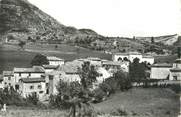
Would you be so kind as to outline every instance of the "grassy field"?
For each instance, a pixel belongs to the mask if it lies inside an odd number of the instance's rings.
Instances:
[[[0,45],[0,72],[1,74],[2,70],[11,70],[15,67],[30,67],[30,65],[31,61],[36,54],[39,53],[50,56],[56,56],[65,59],[66,61],[70,61],[76,59],[76,58],[89,57],[89,56],[102,58],[111,60],[111,55],[102,53],[100,52],[94,51],[87,49],[79,47],[70,46],[68,45],[62,44],[57,46],[59,47],[55,49],[55,45],[26,45],[24,49],[25,50],[21,50],[19,46],[11,45]]]
[[[111,97],[111,98],[106,101],[103,102],[95,105],[94,106],[98,112],[99,111],[105,113],[110,113],[115,110],[118,109],[126,110],[126,111],[130,117],[131,116],[134,112],[135,116],[144,117],[148,116],[151,117],[177,117],[180,107],[179,95],[178,97],[173,91],[169,89],[155,88],[149,88],[145,89],[141,88],[135,88],[133,89],[132,89],[127,92],[119,92],[112,96]]]
[[[179,107],[180,103],[179,100],[179,96],[169,89],[155,88],[149,88],[145,89],[141,88],[135,88],[125,92],[118,92],[105,101],[101,103],[95,104],[93,105],[96,111],[103,114],[103,115],[99,117],[106,117],[105,115],[109,113],[115,112],[118,109],[124,109],[129,114],[125,117],[173,117],[177,117],[179,111]],[[56,110],[58,109],[53,110],[47,109],[48,110],[44,110],[33,108],[13,107],[8,107],[8,108],[7,112],[0,112],[0,116],[7,117],[64,117],[67,112],[68,111]]]

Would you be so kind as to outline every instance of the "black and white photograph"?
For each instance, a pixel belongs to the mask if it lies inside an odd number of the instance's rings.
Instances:
[[[181,117],[181,0],[0,0],[0,117]]]

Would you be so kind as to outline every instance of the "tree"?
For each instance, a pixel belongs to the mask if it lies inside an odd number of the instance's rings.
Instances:
[[[125,61],[129,61],[127,57],[124,57],[123,60]]]
[[[154,37],[151,37],[151,41],[152,45],[154,42],[155,44]]]
[[[58,47],[58,45],[55,45],[55,49],[59,48]]]
[[[90,99],[91,89],[92,87],[94,82],[96,82],[96,77],[99,75],[95,69],[95,67],[91,65],[90,64],[89,62],[85,62],[82,66],[82,67],[78,69],[79,73],[79,75],[81,79],[80,83],[78,82],[69,82],[71,83],[64,82],[60,80],[59,84],[57,88],[58,90],[58,95],[56,100],[55,98],[56,103],[64,107],[70,108],[70,111],[69,116],[76,117],[76,115],[77,109],[82,110],[84,110],[83,112],[81,111],[77,114],[78,117],[83,116],[81,117],[87,116],[92,117],[94,116],[93,109],[90,104],[91,98]]]
[[[18,45],[21,47],[22,50],[23,48],[26,43],[27,42],[21,41],[20,41]]]
[[[145,70],[146,72],[146,68],[144,64],[145,63],[139,63],[139,59],[137,58],[136,57],[133,61],[133,63],[130,63],[129,70],[129,75],[132,81],[137,81],[138,82],[146,78],[146,74]]]
[[[34,55],[36,56],[32,59],[31,64],[33,66],[40,66],[44,65],[49,64],[49,62],[46,56],[40,54],[36,54],[38,55]]]
[[[84,89],[86,90],[90,88],[92,88],[93,83],[96,82],[96,77],[99,76],[99,73],[98,73],[93,65],[90,65],[90,62],[84,62],[84,64],[83,64],[81,69],[79,69],[79,74],[81,79],[81,83]]]
[[[178,46],[177,51],[178,58],[181,58],[181,47],[179,47]]]
[[[129,90],[127,89],[131,88],[131,81],[128,76],[128,74],[123,72],[124,71],[119,71],[115,73],[114,76],[115,79],[118,84],[118,88],[123,91],[125,90]]]

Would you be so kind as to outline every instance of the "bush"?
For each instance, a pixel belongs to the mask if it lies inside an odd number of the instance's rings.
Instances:
[[[100,88],[96,89],[93,91],[94,97],[93,95],[94,98],[93,103],[97,103],[102,102],[104,97],[106,97],[106,92],[105,92]]]
[[[115,116],[127,116],[128,114],[126,110],[124,109],[119,108],[114,110],[110,113],[110,115]]]
[[[173,84],[169,86],[175,93],[180,93],[181,91],[181,85],[179,84]]]
[[[26,97],[27,102],[34,104],[32,105],[37,105],[39,101],[38,97],[36,93],[32,93],[31,95],[28,95],[27,99]]]

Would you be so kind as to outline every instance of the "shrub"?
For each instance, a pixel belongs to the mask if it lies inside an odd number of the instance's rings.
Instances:
[[[127,116],[128,114],[126,110],[124,109],[118,108],[114,110],[110,113],[110,115],[115,116]]]
[[[93,103],[97,103],[102,102],[104,97],[106,96],[106,92],[105,92],[100,88],[98,88],[93,91],[94,95],[94,98]]]
[[[181,91],[181,85],[179,84],[173,84],[169,86],[175,93],[180,93]]]
[[[29,95],[28,96],[26,99],[28,102],[34,104],[32,105],[37,105],[39,101],[38,97],[36,93],[31,93],[33,94]]]

